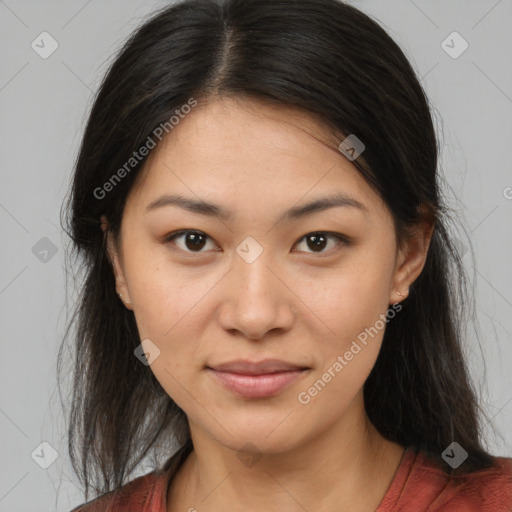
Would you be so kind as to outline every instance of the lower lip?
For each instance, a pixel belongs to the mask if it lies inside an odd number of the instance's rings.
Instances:
[[[207,368],[227,389],[244,398],[260,398],[274,396],[299,378],[306,370],[287,371],[283,372],[261,375],[245,375],[219,371]]]

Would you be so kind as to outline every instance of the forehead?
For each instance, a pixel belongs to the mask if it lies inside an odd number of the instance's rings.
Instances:
[[[143,209],[163,193],[182,192],[187,195],[231,205],[230,211],[250,207],[271,209],[275,206],[305,201],[329,193],[340,192],[355,198],[374,210],[382,209],[383,205],[379,197],[369,186],[356,168],[338,149],[339,139],[318,118],[300,110],[244,98],[222,98],[201,103],[180,121],[150,154],[132,191],[131,200]]]

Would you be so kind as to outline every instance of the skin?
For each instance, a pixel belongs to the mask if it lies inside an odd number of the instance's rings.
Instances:
[[[390,212],[380,197],[369,187],[352,163],[336,148],[339,143],[318,120],[302,112],[245,98],[215,98],[196,107],[151,153],[128,198],[124,211],[119,244],[108,233],[108,251],[114,267],[117,290],[134,314],[142,341],[149,338],[148,353],[160,352],[149,367],[168,394],[188,415],[194,448],[167,492],[167,510],[200,511],[372,511],[380,504],[405,452],[402,447],[383,438],[369,421],[364,408],[362,388],[378,356],[384,332],[382,328],[308,404],[299,403],[298,394],[309,389],[348,350],[357,336],[406,296],[409,287],[423,269],[433,226],[418,225],[402,248],[398,246]],[[268,358],[282,359],[311,369],[275,396],[257,399],[243,399],[221,386],[204,367],[236,359],[262,360]],[[232,218],[222,220],[186,211],[174,205],[145,212],[146,206],[166,192],[216,203],[232,212]],[[284,211],[338,191],[364,204],[366,212],[350,207],[337,207],[290,221],[277,221]],[[304,236],[318,231],[339,233],[351,239],[349,246],[330,237],[317,250]],[[263,251],[255,261],[248,263],[235,250],[248,237],[255,239]],[[208,235],[197,249],[186,235],[166,243],[165,236],[182,229],[196,230]],[[107,219],[103,216],[102,229],[107,229]]]

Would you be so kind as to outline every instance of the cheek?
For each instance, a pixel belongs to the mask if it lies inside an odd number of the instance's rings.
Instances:
[[[333,272],[318,279],[310,279],[308,288],[304,284],[297,295],[307,297],[305,302],[309,308],[307,323],[319,325],[319,329],[313,334],[318,351],[320,366],[306,383],[314,388],[303,387],[302,391],[306,393],[305,401],[311,400],[327,406],[331,400],[342,408],[351,400],[363,385],[375,363],[379,353],[387,323],[386,313],[391,310],[393,317],[396,311],[388,304],[393,261],[391,254],[376,251],[366,250],[363,256],[362,251],[352,260],[347,259],[347,264]]]
[[[126,264],[126,275],[130,293],[134,307],[134,313],[139,335],[141,340],[151,340],[149,346],[157,356],[151,363],[150,369],[170,397],[182,408],[190,408],[190,396],[193,386],[190,378],[202,370],[204,362],[201,356],[201,344],[205,337],[200,334],[206,330],[208,322],[207,301],[209,293],[222,275],[212,275],[189,268],[181,270],[172,267],[160,258],[151,259],[146,252],[145,259],[134,258]]]
[[[160,289],[152,288],[151,299],[147,301],[137,309],[136,318],[137,326],[141,340],[150,340],[150,346],[157,356],[151,363],[150,369],[165,391],[182,409],[186,410],[190,408],[191,397],[190,393],[194,391],[191,376],[197,375],[202,368],[202,361],[199,355],[202,336],[198,336],[198,332],[202,327],[197,323],[203,321],[195,305],[198,299],[184,297],[183,293],[177,298],[169,298],[166,287],[160,283]]]
[[[393,271],[393,260],[391,256],[386,255],[384,250],[381,252],[361,249],[355,252],[347,258],[343,265],[333,271],[325,272],[317,272],[304,279],[297,280],[293,288],[309,308],[308,321],[312,326],[314,313],[317,319],[316,323],[325,326],[321,333],[333,341],[332,346],[335,350],[340,350],[347,346],[364,330],[373,326],[379,321],[381,314],[385,314],[389,306],[389,297]]]
[[[164,246],[153,246],[147,242],[145,248],[141,242],[132,252],[130,260],[126,262],[126,276],[137,322],[141,336],[152,337],[164,343],[169,343],[176,338],[176,333],[186,330],[187,326],[196,322],[203,308],[204,298],[215,285],[218,278],[210,272],[205,272],[204,268],[190,266],[186,267],[171,262],[169,254]]]
[[[147,279],[143,281],[135,282],[133,286],[136,303],[134,310],[137,326],[141,339],[148,338],[158,347],[161,353],[160,363],[164,362],[169,368],[178,372],[193,371],[197,370],[201,362],[196,358],[203,336],[199,335],[204,330],[207,323],[207,313],[205,309],[206,302],[205,297],[213,285],[207,277],[200,280],[187,279],[186,285],[174,278],[164,276],[159,272],[156,279]]]
[[[383,301],[375,299],[369,300],[362,296],[359,301],[346,299],[342,294],[337,294],[332,304],[337,304],[328,311],[324,311],[326,322],[334,333],[318,338],[317,346],[319,366],[304,383],[298,391],[296,398],[305,422],[312,421],[319,414],[323,417],[322,421],[327,425],[344,413],[362,389],[378,357],[386,327],[387,304],[383,305]]]

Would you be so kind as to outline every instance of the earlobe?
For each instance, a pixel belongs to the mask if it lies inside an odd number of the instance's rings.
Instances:
[[[101,215],[100,220],[100,226],[104,234],[108,227],[108,223],[107,219],[105,215]]]
[[[101,228],[103,231],[106,238],[106,246],[107,256],[113,269],[116,285],[116,292],[125,306],[129,309],[128,304],[131,304],[125,280],[124,274],[115,242],[113,233],[108,230],[108,223],[105,215],[100,216],[101,224]]]

